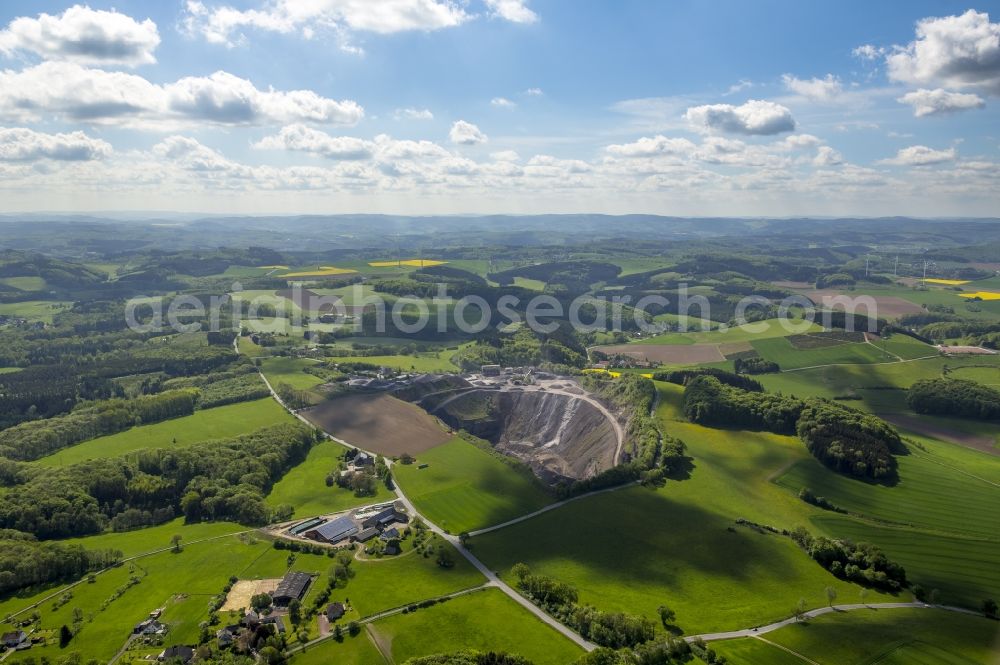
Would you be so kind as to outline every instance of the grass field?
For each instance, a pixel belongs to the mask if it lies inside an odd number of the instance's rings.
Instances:
[[[181,447],[208,440],[233,437],[281,422],[290,421],[291,417],[271,397],[234,404],[198,411],[191,415],[133,428],[116,434],[98,438],[61,450],[37,461],[40,466],[63,466],[85,460],[118,456],[138,449]]]
[[[906,335],[897,334],[891,336],[886,339],[873,341],[874,345],[904,360],[910,360],[932,356],[937,356],[939,353],[937,348]]]
[[[777,647],[755,638],[744,638],[743,639],[714,642],[708,645],[716,652],[726,657],[728,663],[735,665],[803,665],[806,661]]]
[[[766,638],[824,665],[908,664],[961,665],[971,664],[994,665],[1000,662],[1000,652],[997,648],[1000,637],[997,623],[983,618],[929,609],[907,610],[870,610],[828,614],[805,623],[786,627],[768,634]]]
[[[863,519],[830,513],[810,516],[810,521],[818,530],[833,536],[876,543],[903,565],[911,581],[921,584],[926,590],[939,589],[943,602],[975,607],[985,597],[1000,596],[1000,540],[995,526],[1000,522],[1000,458],[921,437],[922,449],[911,446],[911,454],[898,457],[899,483],[891,487],[853,479],[830,471],[811,458],[796,462],[774,481],[793,497],[803,486]]]
[[[842,474],[833,473],[812,458],[796,463],[775,482],[796,494],[802,487],[808,487],[837,505],[850,511],[900,525],[914,526],[933,531],[987,537],[997,537],[996,525],[1000,523],[1000,488],[985,478],[980,479],[944,466],[938,456],[914,448],[909,455],[897,456],[899,468],[899,482],[894,487],[862,481]],[[995,475],[1000,469],[1000,458],[983,456],[980,476]],[[956,516],[974,514],[978,519],[956,520]]]
[[[526,611],[499,590],[491,589],[450,600],[413,613],[396,615],[372,624],[373,637],[383,650],[389,652],[394,663],[402,663],[411,658],[464,649],[477,649],[521,654],[537,665],[567,665],[583,655],[583,651],[567,639]]]
[[[48,301],[26,301],[13,303],[0,303],[0,315],[15,318],[23,318],[30,322],[38,321],[51,324],[54,315],[72,304],[68,302]]]
[[[369,638],[367,630],[354,637],[346,636],[342,642],[328,641],[295,655],[289,662],[293,665],[329,665],[333,663],[343,663],[353,665],[387,665],[387,661],[382,656]]]
[[[349,356],[339,357],[332,359],[339,363],[350,362],[368,363],[379,366],[383,366],[402,371],[410,371],[424,373],[447,372],[457,372],[460,368],[452,362],[452,358],[458,351],[453,349],[436,352],[420,352],[416,355]]]
[[[836,515],[813,517],[812,524],[818,529],[841,538],[875,543],[906,569],[908,579],[919,584],[928,592],[934,589],[939,590],[941,602],[973,608],[979,607],[984,598],[1000,596],[1000,541],[925,532],[911,529],[889,527]]]
[[[39,291],[44,290],[47,286],[45,279],[39,276],[23,276],[19,277],[12,277],[0,278],[0,283],[23,291]]]
[[[503,522],[538,509],[552,502],[552,498],[544,492],[535,480],[515,470],[492,455],[459,437],[455,437],[448,442],[417,455],[417,463],[410,465],[395,465],[394,472],[397,480],[420,511],[432,521],[452,533],[461,533]],[[427,463],[427,468],[418,468]]]
[[[274,485],[266,500],[267,504],[273,507],[283,504],[293,505],[296,517],[306,517],[336,512],[356,506],[384,501],[390,498],[390,493],[381,482],[377,486],[376,496],[356,497],[350,490],[334,486],[328,488],[325,482],[326,475],[335,470],[338,460],[346,450],[343,446],[333,441],[326,440],[312,447],[305,461],[290,471]]]
[[[677,612],[677,624],[689,633],[733,629],[786,618],[801,597],[812,607],[825,604],[824,587],[833,586],[842,597],[857,597],[856,589],[828,574],[786,537],[739,528],[730,529],[733,519],[687,501],[673,498],[670,486],[660,492],[644,488],[625,489],[580,500],[522,523],[470,539],[476,555],[510,581],[510,567],[522,561],[536,571],[574,585],[579,590],[580,602],[606,610],[641,614],[655,621],[657,606],[667,604]]]
[[[285,357],[272,357],[261,360],[261,370],[271,384],[276,387],[279,383],[284,383],[301,390],[307,390],[315,387],[323,383],[322,379],[314,375],[305,373],[303,369],[316,363],[312,359]]]
[[[806,349],[795,349],[787,339],[778,337],[754,340],[750,343],[757,352],[768,360],[778,363],[783,370],[795,369],[834,364],[866,364],[886,362],[896,362],[900,360],[895,356],[882,351],[874,345],[862,342],[858,343],[846,343],[834,346]]]
[[[795,326],[795,330],[791,331],[782,326],[780,319],[769,319],[769,320],[751,323],[743,327],[736,327],[718,330],[680,333],[667,333],[634,341],[639,344],[725,344],[784,337],[794,334],[800,334],[823,329],[816,324],[808,325],[801,321],[788,321]],[[695,320],[693,325],[697,325],[699,321]]]
[[[854,404],[860,407],[868,400],[879,399],[874,390],[869,393],[864,391],[872,389],[883,390],[887,388],[905,389],[919,379],[940,377],[945,368],[955,371],[958,378],[965,378],[963,368],[972,367],[984,374],[974,374],[968,378],[975,380],[992,372],[989,376],[1000,376],[1000,355],[994,356],[938,357],[920,360],[873,365],[839,365],[775,374],[755,376],[769,391],[795,395],[802,397],[814,396],[831,398],[852,391],[861,394],[863,402]]]
[[[15,367],[0,367],[0,374],[4,374],[16,372],[21,370],[23,368]]]
[[[518,276],[519,277],[514,277],[514,285],[523,288],[536,291],[543,291],[545,287],[546,283],[541,280],[532,279]]]

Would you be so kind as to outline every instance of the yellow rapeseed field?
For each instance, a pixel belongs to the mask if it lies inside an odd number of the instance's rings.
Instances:
[[[399,261],[381,261],[369,262],[368,265],[372,267],[393,267],[399,265],[411,267],[429,267],[441,265],[448,262],[444,261],[429,259],[407,259]]]
[[[295,277],[317,277],[338,275],[356,273],[357,271],[353,269],[340,268],[331,266],[320,266],[318,270],[309,271],[309,270],[284,274],[279,276],[288,278]]]
[[[933,278],[928,278],[924,280],[927,283],[951,286],[957,286],[967,284],[971,281],[969,280],[956,280]]]
[[[966,298],[975,298],[977,297],[984,301],[991,301],[1000,300],[1000,293],[983,291],[976,292],[970,292],[957,294]]]

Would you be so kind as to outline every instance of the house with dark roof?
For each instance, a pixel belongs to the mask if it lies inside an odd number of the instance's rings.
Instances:
[[[293,599],[297,600],[301,600],[311,582],[312,577],[309,573],[294,571],[296,572],[288,572],[281,581],[272,595],[273,602],[277,606],[287,606]]]
[[[377,527],[370,527],[358,532],[355,536],[351,539],[358,542],[366,542],[374,538],[379,535]]]
[[[4,647],[15,649],[28,642],[28,634],[21,630],[4,633],[0,639]]]
[[[396,539],[400,538],[400,532],[395,528],[389,528],[384,531],[379,537],[384,541],[388,541],[392,539]]]
[[[345,606],[339,602],[335,602],[328,605],[326,609],[326,616],[331,621],[335,621],[343,617],[346,612]]]
[[[408,518],[396,510],[395,506],[390,506],[365,519],[362,524],[362,528],[369,528],[374,527],[383,528],[394,522],[407,522]]]
[[[227,626],[217,631],[217,638],[218,646],[224,648],[232,645],[236,639],[239,630],[239,626]]]
[[[305,532],[305,537],[319,541],[324,541],[328,543],[336,543],[346,539],[356,534],[360,530],[356,523],[349,517],[342,517],[330,521],[315,527]]]
[[[261,625],[274,625],[278,633],[282,633],[286,632],[286,628],[281,616],[274,614],[261,618]]]
[[[168,647],[158,655],[157,660],[162,662],[179,660],[184,663],[190,662],[194,655],[194,651],[193,647],[182,645]]]
[[[401,550],[398,544],[394,542],[390,543],[387,543],[382,552],[387,555],[394,556],[400,554]]]

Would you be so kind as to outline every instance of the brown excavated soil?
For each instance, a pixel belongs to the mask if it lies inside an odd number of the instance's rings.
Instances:
[[[683,345],[657,345],[636,344],[632,345],[613,345],[594,347],[600,351],[609,355],[621,354],[662,364],[694,364],[725,361],[725,357],[717,345],[705,344]]]
[[[1000,451],[997,447],[997,438],[988,435],[968,433],[949,428],[926,420],[917,415],[897,414],[878,414],[882,419],[902,429],[984,452],[1000,457]]]
[[[388,456],[396,456],[406,453],[413,455],[422,452],[449,440],[450,436],[439,424],[437,420],[418,407],[385,394],[358,394],[332,399],[300,413],[313,424],[336,437],[361,448]]]
[[[889,319],[898,318],[905,315],[920,313],[924,311],[919,305],[895,296],[870,296],[849,292],[843,292],[831,289],[809,291],[803,294],[818,305],[823,305],[823,297],[830,297],[845,296],[849,298],[861,297],[874,299],[878,311],[869,314],[865,306],[861,305],[855,310],[856,314],[872,316],[874,315],[878,318]],[[836,311],[843,311],[843,305],[836,305],[832,308]],[[820,317],[817,317],[817,322],[820,323]]]

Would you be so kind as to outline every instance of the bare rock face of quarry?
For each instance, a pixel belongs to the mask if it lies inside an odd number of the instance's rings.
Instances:
[[[498,450],[526,462],[539,477],[550,484],[588,478],[613,466],[617,442],[613,425],[602,412],[590,403],[572,396],[541,391],[499,391],[472,390],[443,403],[432,412],[454,428],[462,428],[477,436],[489,440]]]

